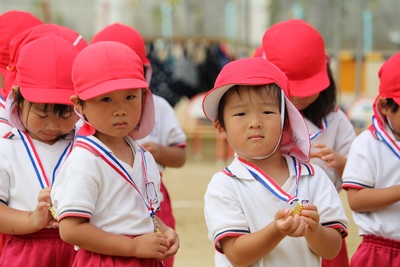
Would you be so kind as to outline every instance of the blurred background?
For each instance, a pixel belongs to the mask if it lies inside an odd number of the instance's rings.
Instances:
[[[143,36],[147,44],[148,56],[152,63],[154,75],[151,86],[153,92],[162,96],[173,106],[191,99],[195,96],[212,88],[216,76],[224,64],[233,59],[250,56],[261,43],[263,34],[268,27],[277,22],[292,18],[300,18],[314,26],[323,36],[327,52],[331,57],[332,65],[340,90],[340,105],[348,114],[357,129],[365,128],[365,120],[370,121],[370,109],[371,99],[376,95],[378,86],[378,69],[386,59],[398,51],[400,47],[400,17],[397,12],[400,8],[400,0],[355,0],[351,1],[339,0],[321,1],[317,0],[171,0],[33,0],[0,0],[0,12],[15,9],[30,11],[45,22],[61,24],[81,33],[88,42],[97,31],[114,22],[119,22],[134,26]]]
[[[213,266],[213,247],[207,236],[203,213],[203,195],[212,174],[224,167],[232,153],[226,145],[216,140],[213,129],[204,117],[201,107],[202,94],[212,88],[216,77],[222,67],[231,60],[253,55],[255,49],[261,45],[262,37],[266,29],[275,23],[292,18],[303,19],[315,27],[323,36],[340,92],[338,103],[352,121],[357,133],[369,126],[372,114],[371,106],[379,87],[378,71],[384,61],[400,50],[400,0],[298,0],[131,0],[0,0],[0,13],[10,10],[24,10],[32,13],[44,22],[60,24],[77,31],[89,42],[95,33],[111,23],[118,22],[130,25],[139,31],[145,39],[148,54],[153,70],[151,90],[166,99],[174,108],[188,139],[187,154],[189,159],[183,168],[167,170],[164,177],[173,200],[174,211],[182,245],[176,261],[176,267],[191,266]],[[360,241],[347,202],[343,201],[347,214],[350,219],[348,245],[349,256],[354,252]]]

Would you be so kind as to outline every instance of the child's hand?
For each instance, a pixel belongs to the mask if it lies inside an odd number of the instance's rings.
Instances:
[[[337,168],[342,166],[343,164],[343,158],[345,157],[330,148],[323,144],[315,144],[314,147],[318,149],[314,152],[311,152],[310,155],[311,158],[315,158],[315,157],[319,158],[325,162],[326,162],[328,167],[333,168]]]
[[[50,190],[52,190],[48,187],[43,189],[39,192],[38,201],[38,203],[36,209],[32,212],[31,216],[33,225],[38,229],[42,229],[47,226],[52,226],[55,222],[49,210],[49,208],[51,205],[50,194]]]
[[[166,237],[160,232],[153,233],[149,233],[133,238],[132,241],[136,243],[135,246],[135,251],[134,256],[140,258],[153,258],[157,259],[162,260],[166,257],[166,254],[170,246],[170,244]]]
[[[289,215],[290,211],[287,209],[280,209],[276,214],[274,223],[277,230],[284,235],[294,237],[298,237],[303,236],[307,233],[308,229],[308,224],[304,221],[303,217],[296,214],[293,216]]]
[[[301,215],[300,217],[305,221],[308,226],[310,232],[312,232],[316,231],[319,225],[320,217],[316,206],[311,204],[304,204],[303,207],[304,207],[301,213]]]
[[[158,160],[161,155],[160,147],[157,143],[153,142],[146,142],[140,145],[146,150],[150,152],[156,161]]]
[[[166,253],[165,254],[165,259],[176,254],[180,246],[179,236],[177,234],[174,229],[171,228],[167,228],[164,233],[165,238],[167,239],[169,243],[169,247]]]

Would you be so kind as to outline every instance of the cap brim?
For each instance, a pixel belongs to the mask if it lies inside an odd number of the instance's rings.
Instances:
[[[237,84],[229,84],[210,90],[204,97],[202,103],[202,108],[205,115],[209,120],[214,122],[217,118],[218,112],[218,106],[221,99],[224,94],[232,87],[236,85]]]
[[[120,78],[122,79],[110,80],[91,87],[78,94],[79,98],[83,100],[87,100],[107,93],[118,90],[125,89],[143,89],[148,88],[148,83],[141,79],[129,78]]]
[[[73,89],[47,88],[40,88],[20,87],[20,91],[22,95],[27,101],[35,103],[49,103],[69,105],[73,105],[70,98],[74,93]]]
[[[316,74],[306,79],[298,80],[289,80],[289,81],[291,96],[304,97],[311,96],[320,92],[324,90],[328,87],[330,83],[327,70],[327,66],[328,65],[324,64],[324,67]]]

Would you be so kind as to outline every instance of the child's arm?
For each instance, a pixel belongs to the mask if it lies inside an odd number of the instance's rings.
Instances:
[[[380,210],[399,201],[400,201],[400,185],[395,185],[390,187],[384,188],[367,188],[359,189],[347,188],[347,196],[350,207],[353,211],[358,212],[371,212],[375,211]]]
[[[51,204],[50,197],[50,187],[42,189],[39,193],[38,202],[35,211],[24,211],[11,208],[4,204],[0,204],[0,232],[7,234],[17,235],[34,233],[42,229],[47,226],[51,225],[56,224],[49,210]]]
[[[248,266],[256,262],[263,257],[268,254],[287,236],[297,237],[304,236],[307,231],[307,225],[298,215],[292,216],[288,216],[290,210],[284,209],[277,211],[275,216],[275,220],[259,231],[245,235],[242,235],[238,237],[226,237],[220,240],[220,243],[225,255],[234,266]]]
[[[59,222],[61,238],[66,242],[96,253],[106,255],[130,257],[164,259],[165,255],[168,250],[168,240],[164,237],[162,233],[148,233],[132,238],[122,235],[114,234],[104,231],[90,223],[87,219],[78,217],[65,217]]]
[[[157,162],[166,167],[182,167],[186,160],[186,152],[184,147],[176,146],[167,146],[159,144],[152,142],[146,142],[140,145],[145,149],[150,152],[156,161]]]
[[[301,218],[306,222],[308,226],[308,230],[305,235],[309,248],[317,255],[323,258],[327,259],[331,259],[335,257],[340,251],[342,242],[342,238],[340,233],[337,229],[322,226],[319,222],[320,218],[316,206],[309,204],[305,204],[303,209],[301,213]]]

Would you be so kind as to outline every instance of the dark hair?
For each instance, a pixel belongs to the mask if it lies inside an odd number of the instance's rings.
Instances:
[[[54,114],[59,114],[57,115],[62,116],[65,114],[70,113],[74,113],[74,110],[72,105],[58,104],[44,104],[44,112],[49,112],[49,110],[52,106],[52,111],[50,111]],[[26,101],[29,106],[29,111],[34,103],[27,101],[22,95],[19,89],[15,91],[15,97],[14,101],[12,105],[22,106]]]
[[[388,107],[389,108],[390,108],[392,113],[398,112],[397,111],[399,108],[399,104],[396,103],[393,99],[394,98],[386,98],[386,104]]]
[[[333,75],[330,66],[329,61],[327,64],[327,70],[330,84],[327,88],[320,92],[318,98],[305,109],[302,112],[303,116],[319,127],[322,127],[322,119],[336,108],[337,89]]]
[[[225,129],[225,125],[223,115],[224,109],[226,105],[228,99],[232,94],[237,94],[240,98],[244,91],[248,93],[252,91],[256,92],[261,98],[265,98],[267,96],[271,96],[275,99],[280,111],[281,107],[281,89],[278,85],[274,84],[268,84],[266,85],[259,85],[255,86],[249,85],[235,85],[228,90],[221,98],[218,105],[218,113],[217,118],[220,123],[221,127]]]

